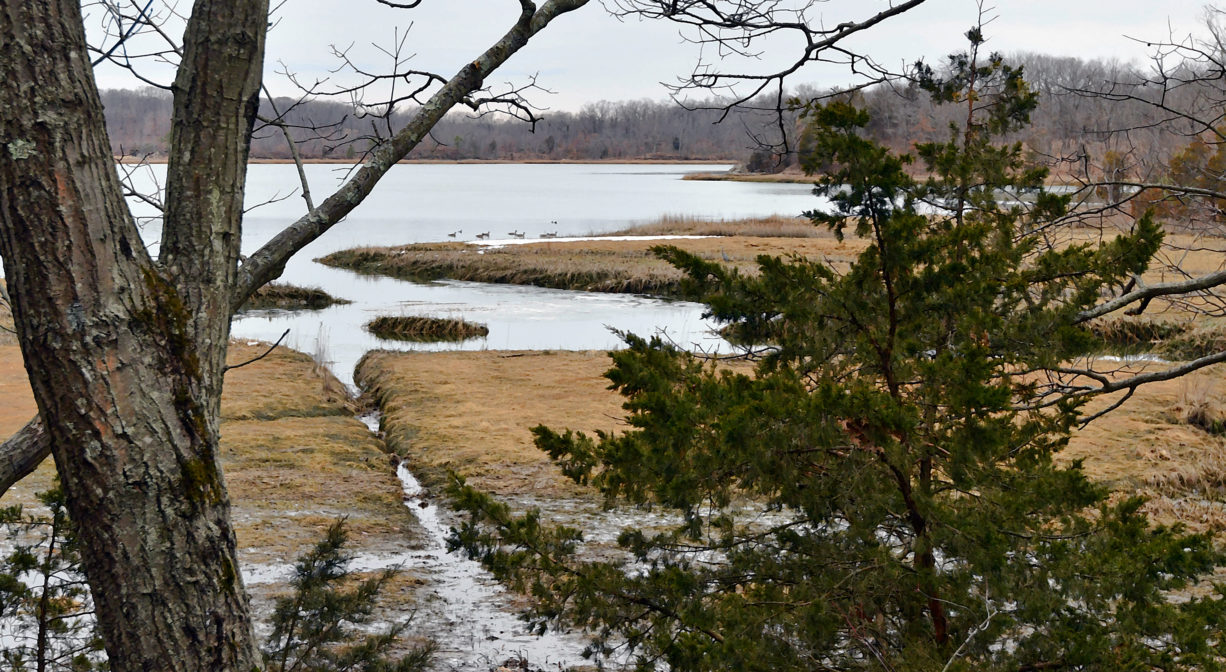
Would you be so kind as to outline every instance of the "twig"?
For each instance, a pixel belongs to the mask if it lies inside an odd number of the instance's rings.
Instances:
[[[236,369],[251,364],[264,358],[272,353],[290,333],[290,329],[287,328],[279,338],[262,354],[249,360],[236,365],[228,365],[223,368],[223,373],[233,369]]]

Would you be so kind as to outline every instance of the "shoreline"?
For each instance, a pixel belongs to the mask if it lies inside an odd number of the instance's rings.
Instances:
[[[454,165],[513,164],[528,165],[695,165],[738,164],[740,159],[654,159],[636,158],[632,159],[448,159],[403,159],[397,164]],[[125,156],[114,157],[117,164],[128,165],[139,165],[143,163],[163,165],[168,163],[168,157],[152,157],[135,159]],[[303,160],[303,164],[346,165],[363,165],[354,159],[313,158]],[[295,160],[287,158],[248,158],[248,165],[293,165]],[[709,173],[716,176],[722,173]]]

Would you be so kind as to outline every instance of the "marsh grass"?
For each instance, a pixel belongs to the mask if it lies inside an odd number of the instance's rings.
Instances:
[[[366,329],[377,337],[387,340],[396,340],[418,342],[460,341],[487,336],[489,330],[485,325],[468,322],[462,319],[421,316],[379,316],[365,325]]]
[[[1121,318],[1097,323],[1091,326],[1093,333],[1102,341],[1105,351],[1120,354],[1151,353],[1167,359],[1184,361],[1206,356],[1226,349],[1226,329],[1218,323]]]
[[[220,454],[230,496],[234,502],[237,536],[245,558],[261,560],[290,557],[309,547],[338,516],[345,516],[357,550],[402,542],[405,529],[413,522],[401,503],[401,488],[380,442],[353,414],[355,403],[343,385],[319,362],[327,357],[326,332],[312,355],[280,347],[256,362],[227,371],[222,402],[222,437]],[[231,342],[228,361],[239,364],[265,352],[268,346]]]
[[[320,288],[306,287],[277,283],[271,283],[259,289],[242,307],[241,311],[256,310],[320,310],[335,305],[351,303],[347,300],[332,296]]]
[[[815,178],[798,173],[788,172],[773,174],[747,173],[719,172],[688,173],[681,179],[692,181],[724,181],[770,183],[788,183],[813,184]]]
[[[539,424],[564,425],[591,433],[596,430],[613,431],[625,427],[620,396],[608,389],[608,381],[601,376],[611,365],[606,352],[560,352],[502,351],[393,353],[373,351],[361,359],[354,376],[384,411],[383,428],[389,448],[408,459],[413,471],[429,488],[445,485],[449,471],[457,473],[482,488],[503,495],[530,494],[545,497],[572,497],[584,491],[560,474],[546,454],[535,447],[529,428]]]
[[[856,239],[839,240],[827,230],[811,225],[804,218],[774,217],[729,221],[709,221],[697,218],[672,216],[610,234],[612,240],[554,240],[494,247],[457,243],[426,243],[386,248],[366,247],[340,251],[317,260],[322,263],[359,272],[421,282],[445,279],[539,286],[560,289],[679,297],[682,273],[652,254],[651,247],[663,244],[674,245],[705,259],[725,264],[750,275],[757,272],[757,260],[761,255],[796,256],[825,260],[836,268],[843,268],[864,246]],[[620,236],[700,236],[704,237],[667,240],[619,240]]]
[[[665,215],[656,221],[632,226],[609,235],[639,236],[694,235],[727,237],[736,236],[769,238],[773,237],[806,238],[829,237],[824,229],[815,225],[806,218],[777,215],[769,217],[732,220],[709,220],[697,217],[678,215]]]
[[[636,249],[620,251],[581,248],[559,243],[508,246],[504,248],[481,248],[460,243],[445,244],[418,244],[395,248],[361,248],[337,252],[320,259],[321,263],[362,273],[384,275],[405,280],[424,282],[446,279],[479,282],[526,285],[585,291],[637,293],[671,296],[678,292],[681,274],[670,266],[655,258],[641,245]]]
[[[428,485],[438,488],[452,470],[480,487],[509,497],[528,492],[543,497],[583,496],[533,444],[529,429],[538,424],[586,431],[625,431],[621,401],[601,375],[610,365],[606,353],[594,352],[489,352],[369,353],[359,365],[355,376],[383,408],[388,446],[405,457]],[[1121,409],[1073,434],[1069,447],[1056,456],[1060,463],[1082,460],[1086,474],[1123,494],[1140,494],[1148,498],[1147,511],[1161,524],[1183,523],[1195,531],[1226,533],[1226,439],[1200,427],[1226,417],[1226,389],[1210,371],[1186,379],[1144,385]],[[1087,416],[1118,398],[1093,400],[1086,410]]]

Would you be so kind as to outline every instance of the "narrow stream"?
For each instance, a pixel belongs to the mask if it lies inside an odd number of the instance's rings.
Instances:
[[[537,636],[518,615],[523,607],[523,600],[504,589],[479,563],[468,559],[461,553],[447,553],[446,540],[452,525],[458,522],[456,514],[438,506],[405,464],[401,463],[396,469],[403,488],[404,504],[418,521],[423,532],[421,547],[395,553],[357,553],[349,563],[349,570],[365,573],[398,567],[426,580],[415,605],[414,623],[408,631],[433,638],[438,648],[434,668],[442,670],[479,670],[503,667],[541,671],[564,670],[576,666],[590,666],[594,663],[581,655],[587,642],[580,634],[549,631]],[[247,586],[286,582],[293,571],[293,563],[272,563],[242,568]],[[377,436],[381,438],[379,412],[357,416]]]
[[[425,490],[405,464],[401,462],[396,471],[404,490],[405,504],[419,521],[428,539],[428,548],[409,554],[398,562],[430,576],[429,602],[418,605],[420,617],[439,619],[430,624],[430,630],[437,632],[440,662],[457,669],[473,669],[473,665],[498,666],[509,660],[526,660],[533,669],[553,670],[591,663],[581,655],[586,641],[578,635],[549,632],[539,636],[529,631],[527,624],[516,616],[515,597],[510,594],[478,563],[446,550],[446,541],[454,514],[444,510],[427,498]],[[379,434],[379,416],[374,414],[361,417],[374,434]]]

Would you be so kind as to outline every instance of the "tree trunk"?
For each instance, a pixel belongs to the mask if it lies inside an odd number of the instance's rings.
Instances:
[[[123,201],[88,58],[78,0],[7,0],[0,10],[0,209],[0,242],[19,341],[72,515],[80,528],[83,558],[112,670],[251,670],[261,665],[237,563],[228,501],[217,460],[217,415],[238,237],[250,109],[261,67],[267,5],[259,2],[198,2],[185,37],[184,59],[197,65],[176,83],[176,103],[190,123],[212,131],[207,149],[176,137],[180,167],[172,170],[182,203],[165,227],[185,226],[160,265],[149,257]],[[189,247],[196,259],[183,260]]]

